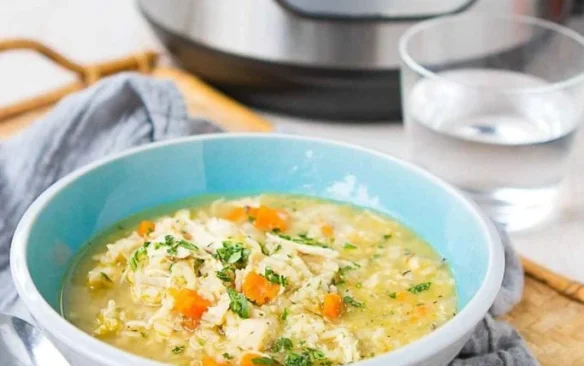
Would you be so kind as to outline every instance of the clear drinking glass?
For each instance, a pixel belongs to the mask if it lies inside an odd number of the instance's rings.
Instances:
[[[566,175],[574,137],[581,121],[584,104],[584,38],[574,31],[553,23],[528,17],[486,16],[461,15],[430,20],[415,25],[402,37],[400,45],[403,111],[412,160],[470,194],[494,220],[504,225],[508,231],[516,231],[531,227],[549,218],[556,206],[560,184]]]

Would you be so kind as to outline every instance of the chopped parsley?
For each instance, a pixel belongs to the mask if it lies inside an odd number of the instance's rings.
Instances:
[[[312,348],[308,348],[305,352],[309,357],[312,362],[317,362],[321,365],[329,365],[332,363],[326,359],[326,357],[322,351]]]
[[[185,348],[185,346],[177,346],[173,348],[172,351],[173,354],[179,354],[183,352],[184,352]]]
[[[277,361],[270,357],[256,357],[258,358],[254,358],[251,360],[254,365],[276,365],[278,364]]]
[[[271,255],[270,254],[267,249],[262,243],[258,243],[260,247],[262,254],[263,254],[267,256]]]
[[[357,249],[357,246],[354,245],[348,242],[347,241],[344,245],[344,249],[348,249],[352,250],[353,249]]]
[[[222,355],[225,359],[230,360],[234,358],[234,356],[233,356],[228,353],[223,353],[223,355]]]
[[[283,351],[287,351],[292,350],[293,346],[293,345],[292,341],[288,338],[282,337],[278,339],[274,343],[271,348],[271,351],[275,353]]]
[[[229,306],[230,310],[237,314],[244,319],[249,319],[250,315],[249,303],[247,299],[243,294],[239,293],[232,288],[227,288],[229,299],[230,297],[230,304]]]
[[[112,279],[105,273],[104,272],[100,272],[100,276],[106,281],[112,283],[113,283]]]
[[[216,272],[217,277],[221,280],[225,282],[233,282],[235,278],[235,273],[234,269],[230,266],[226,266],[221,270]]]
[[[383,234],[383,239],[386,240],[390,239],[392,236],[392,234],[385,234],[384,236]]]
[[[289,314],[289,309],[287,308],[285,308],[281,316],[281,319],[285,321],[288,318]]]
[[[361,287],[362,289],[362,284],[363,283],[359,282],[356,284],[356,288],[360,289]]]
[[[364,304],[363,303],[356,300],[350,296],[347,295],[343,297],[343,302],[354,307],[360,308],[364,306]]]
[[[198,247],[192,243],[185,240],[179,240],[178,245],[188,250],[194,251],[198,250]]]
[[[355,267],[349,266],[344,266],[338,269],[338,279],[335,279],[334,282],[335,285],[341,285],[345,283],[345,276],[347,272],[358,269],[357,268],[357,265],[358,264],[354,263],[356,265]]]
[[[224,263],[233,265],[237,268],[242,268],[246,266],[250,253],[250,249],[244,248],[242,243],[229,241],[225,241],[222,243],[223,247],[216,250],[216,257]]]
[[[130,259],[129,263],[132,270],[135,272],[142,258],[146,256],[147,252],[146,246],[142,246],[135,251]]]
[[[165,247],[169,255],[176,256],[178,252],[178,247],[182,247],[188,250],[197,251],[198,247],[194,244],[185,240],[177,240],[174,236],[170,235],[166,235],[164,238],[164,242],[155,243],[155,249],[157,250],[161,248],[161,247]]]
[[[285,287],[287,284],[287,278],[282,275],[280,275],[274,272],[270,267],[266,267],[264,276],[268,281]]]
[[[310,237],[307,234],[303,233],[302,234],[298,234],[295,238],[289,235],[279,234],[275,234],[279,237],[283,239],[291,241],[296,243],[301,244],[312,246],[316,246],[324,248],[329,248],[329,246]]]
[[[397,293],[395,292],[391,292],[390,294],[389,292],[389,297],[393,299],[396,299],[397,297]]]
[[[312,363],[307,355],[291,352],[286,355],[284,362],[284,366],[310,366],[313,364]]]
[[[414,294],[418,294],[429,289],[431,285],[431,282],[424,282],[419,284],[418,284],[409,288],[408,291]]]
[[[339,269],[339,274],[342,276],[344,276],[347,272],[358,269],[357,268],[357,267],[348,266],[344,266]]]
[[[323,352],[319,350],[312,348],[307,348],[301,353],[292,352],[288,352],[284,360],[284,366],[328,366],[332,365],[331,361],[327,359]]]

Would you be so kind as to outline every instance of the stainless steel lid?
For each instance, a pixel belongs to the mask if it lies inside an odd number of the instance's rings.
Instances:
[[[398,39],[413,21],[460,11],[480,12],[494,9],[501,13],[517,13],[516,2],[509,0],[443,0],[439,1],[417,0],[212,0],[175,0],[171,2],[156,0],[141,0],[141,6],[146,15],[170,31],[190,40],[226,53],[257,60],[304,66],[344,69],[396,69],[399,64],[397,49]],[[522,13],[536,15],[541,10],[540,1],[529,0],[522,3]]]

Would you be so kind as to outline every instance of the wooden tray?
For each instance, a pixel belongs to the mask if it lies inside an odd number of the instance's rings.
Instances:
[[[0,40],[0,50],[29,49],[36,51],[78,75],[78,81],[54,91],[8,106],[0,107],[0,139],[8,137],[29,125],[48,111],[52,105],[64,96],[87,87],[101,78],[122,71],[136,71],[151,75],[156,78],[171,80],[177,85],[186,102],[189,112],[192,116],[205,117],[232,132],[254,131],[269,132],[273,130],[271,124],[244,106],[227,97],[192,75],[177,69],[156,66],[157,55],[152,52],[144,52],[121,59],[93,65],[79,65],[43,45],[31,40]],[[525,291],[521,303],[509,314],[504,317],[521,333],[542,365],[577,366],[584,366],[584,286],[552,272],[537,264],[522,258],[526,276]]]

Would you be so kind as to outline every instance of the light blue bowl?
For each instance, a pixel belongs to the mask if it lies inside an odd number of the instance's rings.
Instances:
[[[88,365],[160,365],[116,349],[80,331],[59,315],[58,299],[62,278],[67,269],[69,260],[89,238],[122,219],[151,207],[198,195],[274,192],[303,194],[348,202],[387,213],[411,228],[429,242],[450,264],[456,279],[460,310],[457,316],[431,334],[403,348],[358,364],[361,365],[445,365],[456,355],[493,302],[502,281],[504,260],[501,242],[494,229],[475,206],[450,186],[415,166],[382,154],[349,145],[322,140],[271,134],[225,134],[189,138],[153,144],[126,152],[92,164],[65,177],[42,194],[28,210],[21,221],[14,237],[11,253],[12,272],[20,295],[38,324],[73,364]]]

